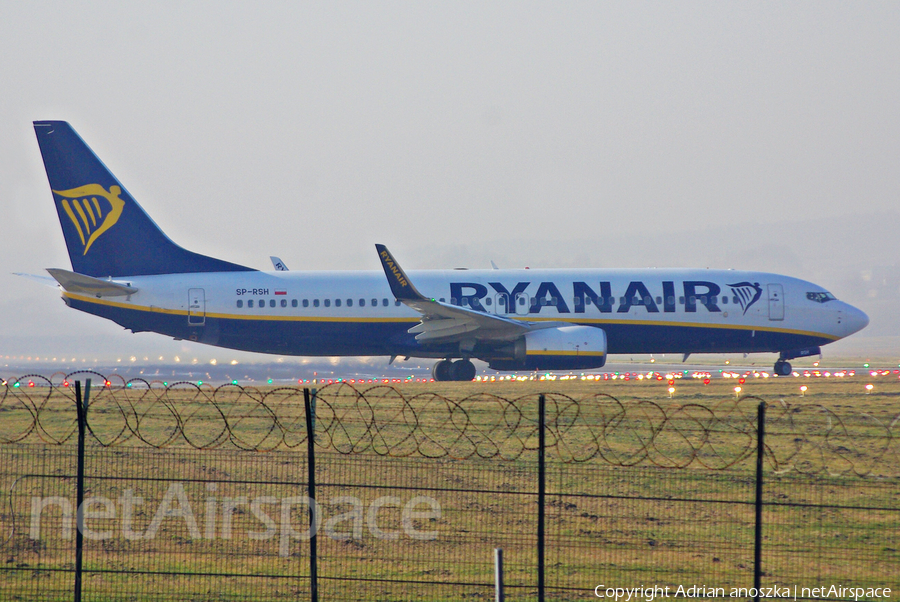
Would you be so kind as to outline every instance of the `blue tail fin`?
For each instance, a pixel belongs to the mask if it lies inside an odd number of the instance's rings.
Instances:
[[[191,252],[172,242],[143,210],[68,123],[60,121],[34,122],[34,127],[74,272],[96,277],[111,277],[203,272],[252,271],[246,267]]]

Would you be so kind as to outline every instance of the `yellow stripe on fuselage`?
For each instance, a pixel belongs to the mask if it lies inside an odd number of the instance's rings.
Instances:
[[[527,318],[512,318],[524,322],[550,321],[577,324],[652,326],[738,330],[780,333],[816,337],[837,341],[839,337],[825,333],[765,326],[687,322],[652,321],[648,320],[550,317]],[[206,313],[206,318],[259,321],[376,323],[417,323],[421,320],[416,317],[407,318],[397,317],[354,317],[251,315],[240,314]],[[188,311],[138,305],[113,301],[64,291],[63,296],[88,303],[137,311],[170,315],[189,316]]]
[[[598,357],[606,355],[604,352],[590,351],[568,351],[536,350],[526,350],[526,355],[555,356],[594,356]]]

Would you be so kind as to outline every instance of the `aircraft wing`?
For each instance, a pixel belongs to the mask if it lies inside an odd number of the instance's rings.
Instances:
[[[514,340],[534,329],[560,326],[556,323],[542,323],[538,325],[440,302],[422,295],[415,287],[384,245],[375,244],[392,291],[396,298],[421,314],[421,321],[408,332],[416,334],[416,340],[420,342],[449,342],[468,338],[501,342]]]
[[[94,295],[98,297],[105,296],[127,296],[136,293],[138,289],[121,283],[97,278],[60,269],[48,268],[48,273],[61,285],[63,289],[69,292]]]

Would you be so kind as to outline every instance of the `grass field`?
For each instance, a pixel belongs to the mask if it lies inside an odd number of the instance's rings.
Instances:
[[[711,379],[676,378],[671,399],[666,381],[427,383],[361,387],[362,397],[346,386],[320,387],[317,408],[317,492],[325,519],[344,516],[330,537],[319,537],[320,600],[492,600],[492,549],[505,549],[509,599],[534,599],[537,519],[537,393],[548,393],[547,578],[551,599],[593,599],[594,586],[693,585],[748,587],[752,586],[756,415],[759,398],[768,402],[762,583],[811,587],[830,582],[900,588],[900,457],[896,440],[900,426],[900,378],[864,375],[852,377]],[[86,496],[114,500],[115,517],[90,519],[90,529],[113,531],[113,538],[85,541],[85,599],[282,600],[307,596],[309,543],[301,538],[282,537],[283,518],[298,531],[306,528],[304,505],[284,506],[283,499],[306,495],[306,435],[302,393],[288,389],[180,387],[167,391],[94,389],[89,417]],[[74,501],[75,423],[70,392],[36,387],[7,390],[0,412],[0,486],[7,498],[0,507],[4,563],[0,569],[0,599],[70,599],[75,539],[64,539],[64,512],[52,505],[41,514],[41,539],[31,537],[33,500],[55,496]],[[172,484],[180,484],[197,523],[194,533],[174,503],[152,539],[128,539],[122,535],[122,497],[127,490],[146,501],[132,516],[133,532],[146,533]],[[371,531],[368,513],[374,501],[395,496],[401,506],[419,495],[434,499],[441,507],[440,517],[412,518],[415,529],[436,532],[434,540],[405,537],[400,507],[388,505],[374,514],[377,530],[400,537],[388,540]],[[267,529],[250,505],[252,500],[277,500],[259,505],[277,525],[270,538],[251,538]],[[751,398],[736,399],[735,386]],[[236,506],[225,512],[226,498]]]

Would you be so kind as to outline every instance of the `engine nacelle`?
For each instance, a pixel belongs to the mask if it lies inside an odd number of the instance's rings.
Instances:
[[[606,362],[607,340],[605,332],[599,328],[587,326],[567,326],[556,328],[550,328],[533,331],[516,341],[513,347],[513,359],[493,360],[488,364],[492,370],[560,370],[589,369],[602,367]]]

